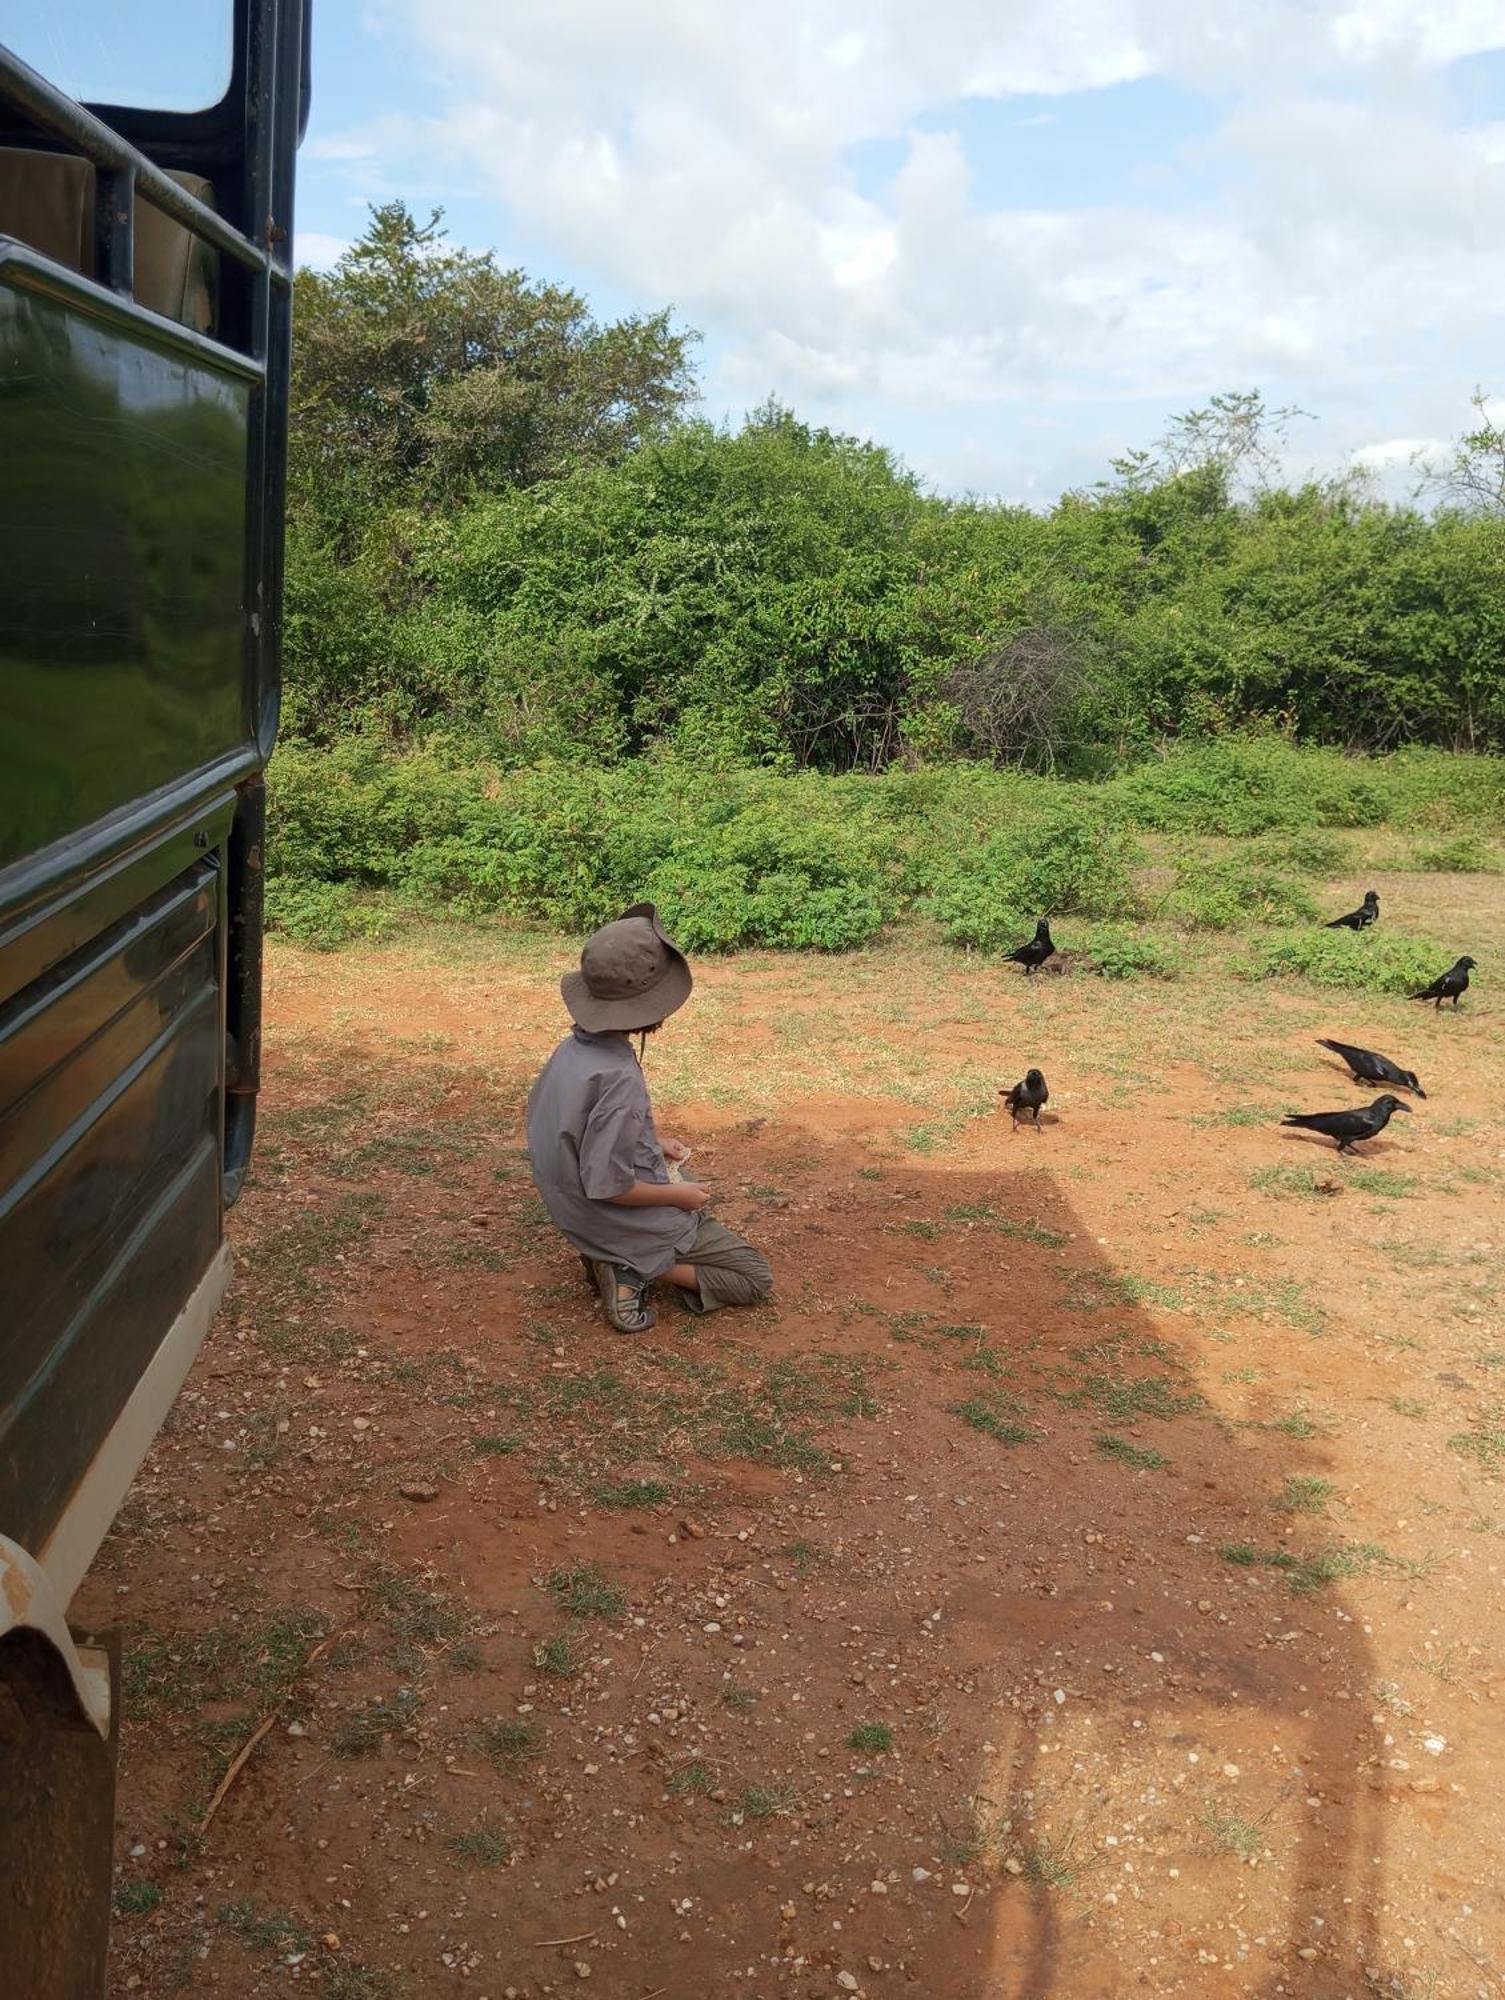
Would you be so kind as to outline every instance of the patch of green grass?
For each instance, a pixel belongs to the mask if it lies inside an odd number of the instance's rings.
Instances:
[[[716,1443],[725,1455],[768,1463],[778,1468],[815,1472],[821,1470],[829,1458],[807,1430],[791,1426],[779,1416],[746,1403],[734,1403],[724,1407],[716,1432]]]
[[[786,1544],[783,1553],[799,1572],[804,1573],[823,1565],[829,1561],[828,1551],[802,1537]]]
[[[137,1916],[149,1914],[160,1905],[162,1898],[160,1886],[150,1879],[141,1878],[117,1883],[113,1898],[113,1908],[118,1916]]]
[[[1101,1278],[1104,1289],[1117,1294],[1124,1302],[1132,1305],[1151,1306],[1170,1312],[1181,1312],[1187,1307],[1188,1301],[1185,1291],[1136,1273],[1122,1273]]]
[[[616,1618],[626,1611],[627,1605],[626,1595],[607,1580],[596,1563],[558,1567],[548,1574],[544,1583],[561,1611],[574,1618]]]
[[[496,1457],[513,1455],[522,1448],[522,1440],[514,1436],[497,1433],[480,1434],[472,1440],[472,1450],[477,1457]]]
[[[311,1947],[312,1937],[299,1920],[289,1914],[263,1910],[252,1899],[222,1905],[218,1912],[219,1921],[234,1935],[251,1948],[287,1954],[305,1952]]]
[[[533,1649],[533,1663],[537,1671],[558,1678],[567,1679],[576,1677],[580,1670],[578,1643],[570,1633],[559,1633],[540,1641]]]
[[[478,1746],[494,1764],[503,1769],[510,1769],[539,1753],[538,1733],[532,1724],[523,1719],[496,1717],[482,1722],[475,1731]]]
[[[902,1223],[901,1227],[904,1233],[925,1240],[934,1240],[940,1236],[941,1228],[939,1224],[931,1220],[923,1218],[909,1218]]]
[[[260,1620],[225,1621],[193,1634],[142,1633],[131,1639],[122,1662],[122,1692],[127,1713],[137,1720],[149,1720],[168,1714],[183,1716],[209,1703],[240,1703],[263,1713],[284,1698],[316,1645],[328,1634],[329,1621],[325,1613],[299,1606],[273,1611]]]
[[[1018,1218],[1002,1215],[989,1202],[951,1204],[943,1211],[948,1220],[965,1223],[978,1223],[1012,1240],[1025,1241],[1042,1247],[1059,1248],[1067,1241],[1065,1235],[1041,1224],[1033,1218]]]
[[[619,1510],[636,1510],[656,1507],[671,1497],[673,1489],[666,1481],[648,1479],[619,1481],[599,1481],[590,1488],[591,1496],[598,1506]]]
[[[1487,1471],[1494,1471],[1505,1463],[1505,1425],[1497,1417],[1479,1421],[1470,1429],[1456,1434],[1448,1439],[1449,1448]]]
[[[504,1831],[490,1819],[483,1819],[474,1826],[450,1837],[447,1843],[450,1850],[460,1860],[474,1866],[497,1867],[508,1860],[512,1851],[510,1839]]]
[[[1350,991],[1405,994],[1427,984],[1447,962],[1446,950],[1380,927],[1378,932],[1353,933],[1319,928],[1276,934],[1262,941],[1235,970],[1252,979],[1303,977],[1321,986]]]
[[[332,1359],[347,1351],[355,1342],[347,1330],[331,1327],[323,1317],[306,1310],[321,1297],[338,1268],[337,1259],[348,1256],[386,1211],[382,1195],[362,1189],[301,1207],[259,1237],[253,1262],[249,1266],[248,1303],[260,1342],[269,1353],[290,1359]]]
[[[1286,1550],[1261,1550],[1248,1542],[1226,1545],[1220,1552],[1225,1561],[1240,1567],[1269,1567],[1284,1573],[1293,1592],[1308,1595],[1332,1583],[1366,1575],[1381,1567],[1400,1568],[1407,1567],[1375,1544],[1329,1545],[1303,1557]]]
[[[1216,1846],[1246,1862],[1257,1860],[1265,1853],[1266,1845],[1263,1829],[1271,1815],[1267,1813],[1257,1821],[1252,1821],[1237,1813],[1209,1803],[1200,1814],[1200,1823]]]
[[[985,1338],[985,1328],[979,1323],[936,1324],[934,1331],[937,1337],[959,1341],[976,1342]]]
[[[1416,1420],[1424,1420],[1428,1414],[1427,1406],[1414,1399],[1400,1396],[1390,1398],[1389,1407],[1398,1414]]]
[[[1328,1174],[1320,1174],[1311,1168],[1279,1163],[1251,1170],[1248,1184],[1257,1191],[1281,1197],[1318,1200],[1331,1199],[1342,1191],[1341,1185]]]
[[[1460,1679],[1458,1663],[1458,1648],[1450,1646],[1439,1653],[1430,1655],[1413,1651],[1408,1657],[1407,1664],[1434,1677],[1445,1685],[1456,1685]]]
[[[1351,1168],[1347,1177],[1351,1185],[1362,1192],[1385,1199],[1402,1199],[1415,1194],[1422,1185],[1417,1177],[1381,1167],[1361,1167]]]
[[[1281,1115],[1281,1107],[1264,1104],[1245,1103],[1209,1113],[1194,1114],[1189,1121],[1196,1128],[1242,1128],[1277,1123]]]
[[[391,1976],[366,1967],[358,1961],[333,1957],[322,1969],[319,2000],[395,2000],[396,1988]]]
[[[1065,1393],[1060,1399],[1070,1407],[1093,1406],[1112,1424],[1129,1424],[1147,1418],[1169,1421],[1202,1409],[1206,1400],[1200,1392],[1177,1390],[1165,1376],[1134,1377],[1093,1374],[1078,1389]]]
[[[364,1584],[370,1603],[381,1618],[391,1639],[390,1660],[400,1672],[416,1672],[426,1658],[438,1650],[473,1638],[482,1622],[470,1608],[457,1603],[443,1589],[380,1563],[371,1565]]]
[[[1254,1428],[1276,1432],[1303,1441],[1310,1440],[1325,1434],[1329,1427],[1325,1422],[1319,1422],[1304,1410],[1299,1409],[1283,1416],[1258,1423]]]
[[[848,1748],[870,1755],[886,1755],[893,1747],[893,1731],[889,1725],[882,1723],[864,1723],[857,1725],[846,1738]]]
[[[1282,1277],[1265,1281],[1224,1285],[1219,1292],[1223,1309],[1247,1317],[1271,1318],[1315,1337],[1325,1332],[1326,1314],[1322,1307],[1313,1301],[1306,1287],[1295,1279]]]
[[[758,1697],[756,1691],[736,1683],[727,1683],[722,1688],[720,1698],[723,1705],[734,1712],[743,1713],[749,1711],[756,1705]]]
[[[1017,1853],[1025,1879],[1037,1886],[1055,1889],[1068,1888],[1075,1882],[1079,1871],[1074,1859],[1074,1838],[1069,1836],[1061,1840],[1046,1838],[1020,1844]]]
[[[701,1759],[695,1759],[671,1771],[665,1782],[665,1790],[672,1796],[707,1796],[715,1787],[715,1780],[708,1766]]]
[[[1165,1456],[1152,1448],[1137,1446],[1125,1439],[1111,1434],[1103,1434],[1094,1439],[1095,1448],[1105,1455],[1136,1469],[1159,1469],[1167,1463]]]
[[[1499,871],[1499,863],[1487,842],[1474,833],[1461,833],[1429,846],[1418,846],[1411,858],[1413,867],[1420,872],[1453,873],[1490,873]]]
[[[1007,1446],[1039,1441],[1034,1428],[1015,1422],[1015,1414],[1020,1408],[1016,1400],[1005,1392],[994,1390],[982,1396],[969,1398],[947,1406],[951,1413],[960,1417],[969,1427]]]
[[[1285,1480],[1277,1505],[1287,1511],[1309,1514],[1322,1514],[1335,1490],[1331,1482],[1321,1477],[1310,1475],[1292,1475]]]
[[[960,1366],[970,1372],[977,1372],[996,1378],[1008,1377],[1014,1372],[1011,1363],[985,1343],[962,1356]]]
[[[746,1820],[760,1821],[787,1816],[795,1810],[798,1801],[795,1787],[787,1783],[774,1784],[755,1784],[747,1786],[740,1796],[734,1816]]]
[[[330,1753],[339,1758],[352,1759],[375,1754],[390,1736],[403,1734],[412,1726],[420,1705],[416,1691],[403,1687],[392,1696],[372,1701],[345,1717],[332,1733],[329,1742]]]

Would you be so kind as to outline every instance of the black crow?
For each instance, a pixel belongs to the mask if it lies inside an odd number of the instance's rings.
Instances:
[[[1426,1093],[1414,1072],[1402,1069],[1388,1058],[1381,1054],[1326,1038],[1318,1038],[1318,1044],[1339,1056],[1347,1065],[1355,1082],[1388,1083],[1409,1089],[1424,1100]]]
[[[1439,1011],[1443,998],[1451,998],[1456,1011],[1459,998],[1469,985],[1469,973],[1476,963],[1471,957],[1465,956],[1459,958],[1451,968],[1425,988],[1408,996],[1415,1000],[1434,1000]]]
[[[1373,889],[1366,891],[1361,908],[1327,922],[1325,928],[1345,928],[1356,932],[1373,925],[1379,918],[1379,901],[1377,893]]]
[[[1030,1068],[1022,1081],[1008,1089],[999,1091],[1012,1115],[1013,1125],[1016,1129],[1022,1115],[1032,1114],[1034,1125],[1038,1129],[1041,1108],[1048,1102],[1049,1092],[1043,1073],[1037,1068]]]
[[[1034,937],[1027,943],[1007,955],[1007,962],[1016,962],[1023,965],[1027,977],[1055,953],[1056,949],[1050,933],[1048,918],[1041,918],[1038,923]]]
[[[1339,1153],[1350,1153],[1355,1143],[1371,1139],[1384,1129],[1395,1111],[1409,1112],[1411,1108],[1390,1094],[1377,1097],[1369,1107],[1311,1114],[1293,1114],[1281,1119],[1282,1126],[1312,1130],[1335,1140]]]

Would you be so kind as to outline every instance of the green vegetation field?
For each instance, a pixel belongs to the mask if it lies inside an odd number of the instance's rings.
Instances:
[[[1355,480],[1284,487],[1278,457],[1295,413],[1268,411],[1256,392],[1219,395],[1046,511],[931,495],[882,447],[816,430],[769,406],[732,432],[694,418],[693,336],[663,314],[601,326],[577,296],[459,251],[394,203],[331,275],[299,274],[283,740],[271,777],[270,921],[297,942],[324,946],[394,934],[413,918],[516,920],[576,933],[651,895],[690,949],[851,950],[898,924],[927,924],[960,949],[1005,950],[1048,912],[1062,941],[1104,976],[1172,975],[1206,933],[1233,933],[1237,967],[1394,991],[1431,972],[1455,941],[1394,928],[1355,941],[1314,928],[1326,879],[1360,868],[1492,870],[1505,811],[1505,521],[1476,498],[1505,441],[1489,424],[1459,442],[1457,489],[1432,510],[1384,505]]]
[[[1300,976],[1331,986],[1400,993],[1431,978],[1467,946],[1435,926],[1383,924],[1360,936],[1323,929],[1316,920],[1348,908],[1349,879],[1368,871],[1492,872],[1500,867],[1505,761],[1423,750],[1367,761],[1262,738],[1181,748],[1102,783],[1059,781],[966,764],[864,776],[701,770],[681,760],[638,760],[604,770],[560,764],[509,770],[428,750],[399,755],[367,743],[285,747],[272,768],[271,922],[298,942],[325,946],[398,936],[415,921],[519,920],[581,934],[643,895],[656,899],[684,946],[699,953],[749,947],[837,952],[865,945],[894,925],[922,925],[959,950],[1009,951],[1048,913],[1059,944],[1103,978],[1172,977],[1217,939],[1236,977]]]

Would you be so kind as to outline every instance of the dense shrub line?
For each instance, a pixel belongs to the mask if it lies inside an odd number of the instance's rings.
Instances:
[[[1386,825],[1432,836],[1418,854],[1491,865],[1489,838],[1505,824],[1505,761],[1420,751],[1369,761],[1259,738],[1182,748],[1108,781],[1073,783],[965,764],[837,777],[707,768],[663,757],[595,767],[558,762],[507,770],[445,755],[439,746],[398,756],[367,741],[283,746],[270,771],[269,909],[273,927],[313,945],[381,934],[397,910],[526,919],[579,935],[644,895],[656,901],[687,948],[700,952],[750,947],[836,951],[860,947],[906,910],[933,920],[949,943],[990,953],[1012,948],[1044,913],[1073,922],[1071,941],[1108,977],[1175,969],[1174,930],[1265,928],[1251,969],[1301,971],[1330,983],[1401,983],[1420,974],[1399,940],[1348,940],[1310,929],[1318,911],[1311,881],[1343,865],[1342,829]],[[1205,836],[1235,837],[1238,844],[1209,853]],[[1307,926],[1277,937],[1271,925]]]
[[[663,312],[600,324],[581,297],[445,243],[441,227],[389,202],[332,271],[297,275],[286,612],[286,733],[325,743],[355,731],[407,747],[443,732],[497,764],[621,761],[659,750],[718,764],[761,761],[838,773],[957,751],[1037,768],[1098,775],[1170,738],[1204,738],[1261,719],[1304,740],[1378,751],[1416,740],[1457,748],[1505,750],[1505,518],[1468,478],[1438,512],[1379,504],[1357,477],[1283,487],[1246,474],[1278,465],[1284,417],[1241,390],[1174,418],[1158,444],[1110,462],[1102,481],[1039,510],[935,495],[882,445],[811,426],[771,404],[734,429],[692,420],[694,335]],[[1187,791],[1175,803],[1192,821],[1208,804]]]

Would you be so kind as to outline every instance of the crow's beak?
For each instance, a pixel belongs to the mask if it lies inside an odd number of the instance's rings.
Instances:
[[[1393,1106],[1393,1110],[1404,1112],[1410,1115],[1411,1107],[1403,1102],[1397,1100]]]
[[[1417,1097],[1425,1100],[1427,1095],[1425,1091],[1418,1082],[1413,1081],[1412,1088]]]

